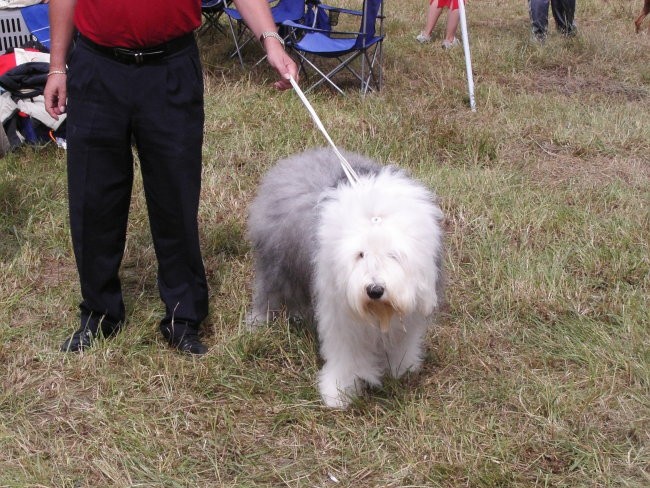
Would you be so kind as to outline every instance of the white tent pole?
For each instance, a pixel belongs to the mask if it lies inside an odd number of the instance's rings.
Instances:
[[[461,28],[462,40],[465,58],[470,104],[470,108],[474,113],[476,110],[476,105],[474,93],[474,86],[472,69],[467,26],[466,16],[465,11],[464,0],[458,0]]]

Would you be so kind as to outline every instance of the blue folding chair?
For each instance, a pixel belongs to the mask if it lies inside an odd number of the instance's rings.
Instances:
[[[380,90],[382,83],[382,62],[384,33],[383,26],[383,0],[363,0],[362,10],[355,10],[335,7],[324,4],[315,4],[314,25],[310,26],[290,21],[284,22],[284,26],[292,29],[292,35],[287,38],[287,46],[298,56],[301,70],[309,76],[308,67],[319,76],[319,80],[309,87],[305,92],[312,90],[323,83],[328,83],[340,93],[344,94],[343,89],[332,79],[344,70],[350,73],[361,83],[361,91],[364,95],[369,91]],[[340,25],[350,25],[350,18],[357,18],[358,30],[348,30]],[[327,13],[328,22],[319,24],[319,18],[323,18],[322,11]],[[318,68],[317,63],[330,65],[330,70],[326,72],[324,68]],[[326,59],[336,59],[333,68],[331,62],[327,64]]]
[[[224,8],[224,14],[228,17],[230,29],[235,45],[235,49],[230,57],[238,56],[241,66],[244,67],[244,64],[241,52],[243,47],[255,39],[246,25],[241,15],[235,8]],[[305,14],[305,0],[278,0],[276,4],[271,7],[271,13],[276,25],[281,27],[284,22],[289,21],[297,23],[301,22]]]
[[[227,34],[224,27],[220,22],[220,17],[224,14],[224,10],[227,5],[227,0],[202,0],[201,10],[203,18],[203,22],[199,29],[196,31],[197,37],[201,36],[212,31],[217,31],[225,35]]]
[[[49,50],[50,46],[50,35],[49,12],[49,4],[35,4],[21,9],[21,14],[27,28],[34,39]]]

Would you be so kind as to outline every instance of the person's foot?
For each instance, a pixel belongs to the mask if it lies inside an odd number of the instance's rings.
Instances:
[[[543,45],[546,41],[548,35],[544,32],[533,32],[531,38],[531,42],[535,44]]]
[[[422,44],[431,42],[431,38],[430,34],[429,37],[422,32],[416,36],[416,41]]]
[[[448,50],[453,48],[459,44],[459,40],[458,39],[454,37],[452,41],[446,40],[448,39],[443,40],[442,45],[443,49]]]
[[[88,322],[75,331],[73,334],[64,341],[60,348],[61,352],[80,352],[88,348],[92,347],[97,340],[102,337],[107,338],[111,337],[117,334],[121,328],[120,324],[115,325],[101,320],[101,325],[94,322]]]
[[[563,37],[568,38],[572,38],[577,36],[577,27],[574,25],[570,27],[565,29],[559,28],[558,30]]]
[[[203,355],[208,352],[208,348],[201,342],[198,329],[184,323],[174,323],[172,324],[161,324],[160,328],[163,335],[168,342],[170,346],[175,348],[181,352],[193,355]]]

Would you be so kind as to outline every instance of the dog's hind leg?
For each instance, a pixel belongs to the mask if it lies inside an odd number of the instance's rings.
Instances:
[[[264,273],[256,271],[253,289],[253,298],[251,310],[247,318],[247,324],[252,328],[260,326],[272,321],[279,316],[283,306],[282,299],[282,295],[275,290],[272,281],[268,280]]]

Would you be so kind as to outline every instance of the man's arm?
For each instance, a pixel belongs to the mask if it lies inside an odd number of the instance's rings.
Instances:
[[[233,0],[237,9],[241,14],[246,24],[253,33],[258,40],[263,32],[276,32],[277,29],[273,20],[267,0]],[[292,87],[287,76],[291,76],[298,82],[298,69],[296,64],[285,51],[281,43],[276,39],[268,36],[264,41],[264,48],[267,54],[267,59],[269,63],[280,75],[281,79],[273,85],[277,88],[282,90]]]
[[[45,108],[49,115],[56,119],[65,112],[67,96],[66,87],[66,62],[71,43],[74,30],[73,17],[76,0],[49,0],[49,10],[50,32],[51,37],[50,46],[50,68],[46,85],[44,90]]]

